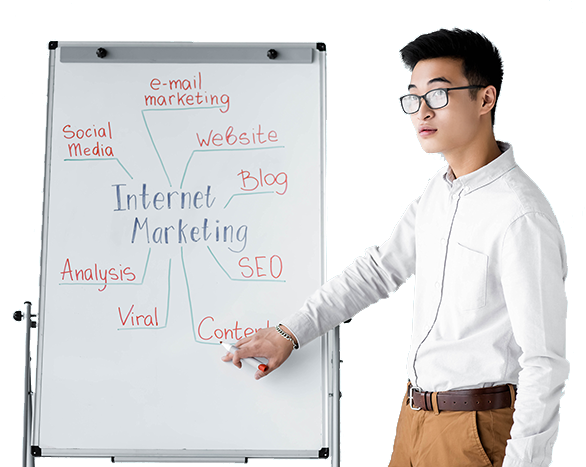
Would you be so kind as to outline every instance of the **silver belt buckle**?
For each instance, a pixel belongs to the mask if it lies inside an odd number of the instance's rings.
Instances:
[[[409,406],[412,410],[417,411],[421,410],[421,407],[415,407],[413,404],[413,393],[414,391],[418,391],[419,392],[421,388],[410,386],[409,391]]]

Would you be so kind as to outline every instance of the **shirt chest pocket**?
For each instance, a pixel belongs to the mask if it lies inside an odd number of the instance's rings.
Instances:
[[[454,242],[449,247],[444,280],[444,296],[445,304],[456,311],[472,311],[484,307],[486,304],[487,282],[488,268],[489,257],[483,253],[476,251],[465,246],[460,243]]]

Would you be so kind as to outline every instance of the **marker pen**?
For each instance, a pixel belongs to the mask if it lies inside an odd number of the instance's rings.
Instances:
[[[248,358],[242,358],[241,360],[258,369],[264,372],[268,369],[268,366],[261,361],[254,357],[250,357]],[[228,343],[219,343],[229,352],[233,354],[236,350],[240,349]]]

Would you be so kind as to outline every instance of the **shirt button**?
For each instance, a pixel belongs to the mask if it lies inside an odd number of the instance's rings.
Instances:
[[[437,282],[436,281],[435,286],[438,290],[440,288],[440,284],[441,283]]]
[[[446,244],[446,240],[445,238],[441,238],[441,240],[440,241],[442,246],[445,246]]]

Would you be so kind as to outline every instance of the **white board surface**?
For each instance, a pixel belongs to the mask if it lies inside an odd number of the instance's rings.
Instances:
[[[256,47],[213,45],[205,48],[207,58],[217,52],[224,62],[197,58],[197,45],[106,44],[107,57],[95,59],[96,44],[60,43],[51,53],[38,361],[33,444],[43,455],[195,455],[313,457],[328,444],[328,369],[325,356],[326,340],[318,340],[296,352],[281,369],[261,381],[254,381],[252,368],[238,369],[222,362],[220,341],[234,342],[294,312],[323,281],[323,206],[325,53],[312,46],[279,46],[277,59],[257,59]],[[302,62],[286,59],[299,48],[304,53]],[[249,57],[241,63],[228,57]]]

